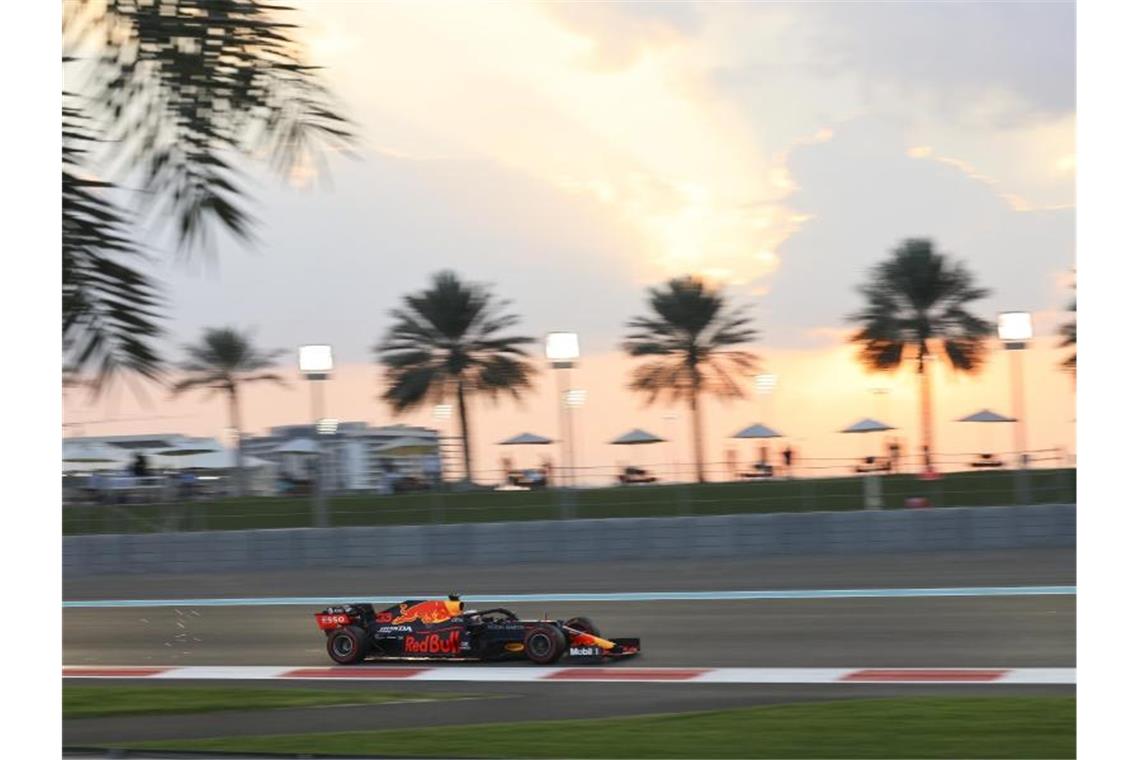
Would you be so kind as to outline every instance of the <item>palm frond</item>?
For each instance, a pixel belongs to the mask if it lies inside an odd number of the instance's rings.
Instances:
[[[857,288],[866,301],[864,307],[847,318],[861,328],[850,339],[859,346],[859,359],[866,368],[875,371],[894,370],[910,357],[923,357],[938,347],[954,369],[973,373],[983,365],[994,326],[970,311],[972,303],[988,296],[989,291],[976,285],[972,273],[961,263],[951,261],[936,251],[931,240],[908,239],[892,252],[890,257],[873,268],[867,281]]]
[[[461,384],[467,391],[486,395],[493,399],[504,393],[515,398],[530,387],[535,370],[527,360],[527,347],[535,341],[532,337],[499,334],[518,323],[519,317],[505,311],[509,303],[494,297],[486,286],[464,282],[451,271],[434,274],[428,289],[404,296],[402,307],[389,312],[394,322],[374,351],[385,372],[386,389],[381,397],[398,413],[431,402],[438,402]]]
[[[133,372],[150,379],[157,379],[163,366],[156,343],[162,334],[162,298],[157,283],[143,270],[147,256],[133,240],[130,217],[109,198],[112,184],[87,177],[81,165],[96,139],[89,127],[89,118],[71,102],[74,98],[66,93],[63,114],[62,227],[62,336],[65,366],[74,378],[81,378],[98,394],[118,373]]]
[[[755,340],[759,334],[750,324],[750,319],[741,309],[729,310],[723,295],[696,278],[680,277],[669,281],[659,288],[650,288],[648,296],[650,314],[633,317],[625,325],[630,329],[620,347],[634,358],[655,357],[635,369],[629,388],[646,396],[650,404],[665,392],[674,400],[687,399],[704,390],[725,398],[743,395],[736,379],[755,369],[758,359],[753,353],[732,348]]]
[[[353,141],[352,128],[338,110],[315,67],[306,65],[291,24],[283,19],[291,8],[249,0],[176,0],[172,2],[149,2],[145,0],[79,0],[86,13],[70,14],[69,23],[83,27],[64,31],[103,41],[103,51],[92,61],[92,97],[107,128],[109,159],[125,171],[141,171],[142,191],[136,196],[154,220],[171,223],[183,248],[210,246],[214,225],[245,241],[253,236],[254,221],[247,202],[246,181],[236,166],[237,157],[263,158],[283,177],[299,166],[321,165],[324,148],[345,148]]]

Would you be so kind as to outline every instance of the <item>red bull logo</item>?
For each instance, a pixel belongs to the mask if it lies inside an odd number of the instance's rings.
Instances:
[[[422,602],[409,606],[405,603],[400,605],[400,614],[390,621],[394,624],[410,623],[417,621],[427,624],[433,624],[445,622],[455,616],[460,614],[460,603],[456,601],[442,601],[432,600]]]
[[[404,641],[405,654],[458,654],[460,634],[459,630],[454,630],[449,633],[442,635],[435,633],[417,636],[405,636]]]

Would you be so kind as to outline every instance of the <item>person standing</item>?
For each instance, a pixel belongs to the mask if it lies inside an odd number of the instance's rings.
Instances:
[[[793,469],[794,453],[789,443],[782,453],[785,471],[785,477],[789,478],[793,478]]]

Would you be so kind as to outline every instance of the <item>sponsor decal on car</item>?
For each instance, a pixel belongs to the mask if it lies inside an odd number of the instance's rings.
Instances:
[[[569,656],[601,656],[602,651],[599,647],[589,646],[584,647],[570,647],[569,652]]]
[[[504,645],[505,651],[512,652],[520,652],[524,650],[524,644],[517,642],[509,642]]]
[[[454,630],[444,636],[434,633],[423,635],[410,635],[404,637],[404,649],[406,653],[417,654],[457,654],[459,650],[460,631]]]
[[[377,613],[375,620],[380,623],[389,623],[393,620],[393,616],[391,612],[387,611],[382,611],[384,612]]]
[[[407,625],[385,625],[377,628],[377,631],[382,633],[403,632],[410,632],[413,630],[411,626]]]
[[[352,622],[350,616],[343,614],[317,614],[316,617],[318,626],[322,629],[330,629],[348,625]]]

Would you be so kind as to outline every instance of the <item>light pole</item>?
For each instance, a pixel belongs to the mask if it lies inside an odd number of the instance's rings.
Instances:
[[[1026,464],[1027,443],[1023,367],[1022,355],[1033,335],[1031,314],[1027,312],[1004,312],[998,315],[998,333],[1005,347],[1010,352],[1011,369],[1012,407],[1015,420],[1015,447],[1022,466]]]
[[[331,346],[322,344],[300,346],[298,350],[298,364],[301,372],[310,385],[311,393],[312,415],[316,432],[315,439],[317,461],[316,476],[316,483],[313,493],[312,509],[314,522],[317,527],[328,527],[328,513],[325,495],[325,466],[322,436],[328,427],[323,421],[324,412],[323,381],[327,379],[333,368],[333,359]]]
[[[1003,312],[998,315],[998,334],[1010,356],[1011,374],[1012,408],[1015,421],[1015,448],[1018,459],[1018,470],[1017,487],[1019,500],[1023,503],[1028,501],[1028,490],[1025,475],[1029,462],[1027,447],[1025,396],[1022,355],[1033,335],[1031,314],[1027,312]]]
[[[563,459],[566,464],[569,475],[565,480],[568,485],[574,485],[574,473],[573,420],[571,406],[569,402],[567,385],[569,370],[573,368],[575,360],[580,357],[578,335],[571,332],[551,332],[546,337],[546,356],[555,372],[558,391],[558,409],[563,442]]]

